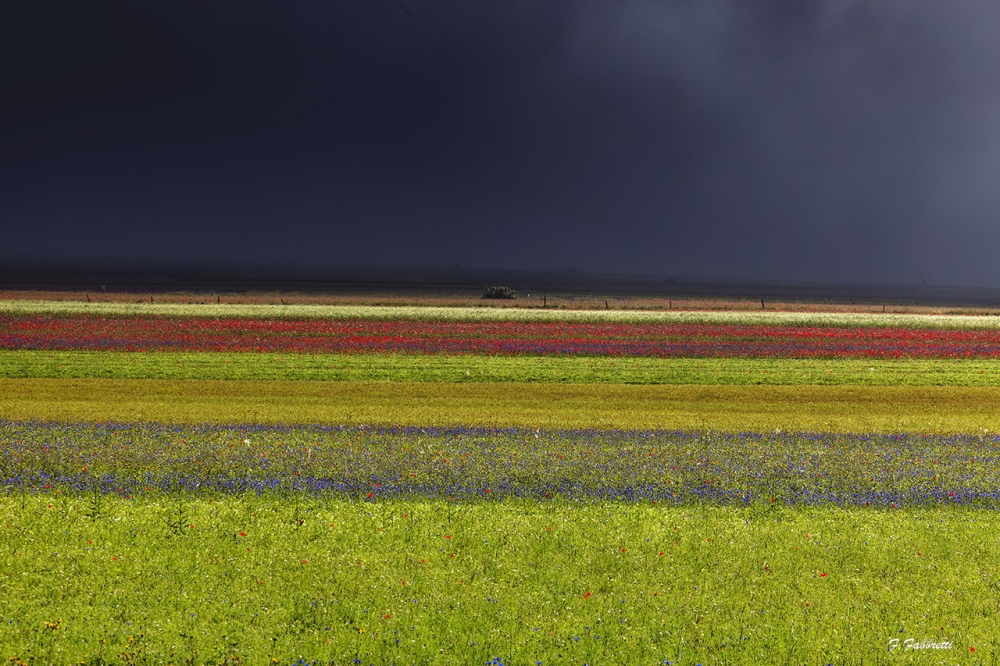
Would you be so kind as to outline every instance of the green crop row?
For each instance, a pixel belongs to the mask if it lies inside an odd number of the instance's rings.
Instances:
[[[1000,386],[1000,364],[993,360],[740,359],[732,358],[534,357],[460,355],[456,356],[383,354],[374,355],[183,352],[121,352],[0,350],[0,378],[214,379],[241,380],[378,381],[411,382],[524,382],[626,384],[816,385],[911,386]]]

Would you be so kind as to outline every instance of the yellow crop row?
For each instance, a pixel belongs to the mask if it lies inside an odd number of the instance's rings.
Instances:
[[[742,431],[794,430],[798,431],[972,433],[1000,430],[1000,387],[616,385],[590,384],[353,382],[69,379],[0,379],[0,419],[74,421],[147,421],[193,423],[294,423],[479,426],[564,428],[691,429]]]

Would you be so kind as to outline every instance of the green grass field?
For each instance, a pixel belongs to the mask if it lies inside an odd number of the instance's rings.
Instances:
[[[15,495],[0,500],[0,623],[0,649],[15,663],[259,663],[278,662],[475,664],[501,657],[508,664],[879,663],[977,663],[997,656],[996,513],[964,510],[874,511],[828,509],[670,508],[612,503],[577,505],[564,503],[407,501],[372,503],[302,497],[167,496],[140,500],[106,499],[98,507],[87,497]],[[931,654],[887,648],[893,638],[952,642],[952,648]]]
[[[511,356],[370,354],[356,355],[330,354],[256,354],[200,352],[123,352],[0,350],[0,378],[81,378],[190,380],[195,379],[363,382],[378,381],[409,382],[523,382],[578,384],[801,385],[907,386],[1000,386],[1000,364],[992,360],[800,359],[580,357],[525,357]]]

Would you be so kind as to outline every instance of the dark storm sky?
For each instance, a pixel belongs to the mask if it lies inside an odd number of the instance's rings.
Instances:
[[[369,264],[582,270],[784,280],[1000,286],[1000,5],[994,0],[696,0],[296,1],[31,2],[0,8],[0,261],[187,264],[271,268]]]

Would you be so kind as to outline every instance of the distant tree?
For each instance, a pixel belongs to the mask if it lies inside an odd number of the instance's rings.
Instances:
[[[486,289],[482,297],[484,299],[517,299],[517,292],[505,286],[491,286]]]

